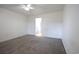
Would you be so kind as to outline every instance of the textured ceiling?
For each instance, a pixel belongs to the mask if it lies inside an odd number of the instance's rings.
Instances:
[[[1,8],[5,8],[12,11],[23,14],[32,14],[36,15],[50,12],[59,11],[63,10],[64,5],[62,4],[32,4],[32,7],[35,9],[31,10],[30,11],[30,12],[27,11],[22,8],[21,7],[22,4],[0,4],[0,5]]]

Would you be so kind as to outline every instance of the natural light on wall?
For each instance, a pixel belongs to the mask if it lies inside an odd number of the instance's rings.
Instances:
[[[35,21],[35,35],[38,36],[42,36],[41,29],[42,18],[36,18]]]

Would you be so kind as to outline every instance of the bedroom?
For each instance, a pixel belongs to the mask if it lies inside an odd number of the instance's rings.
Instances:
[[[78,13],[79,7],[78,3],[77,5],[73,4],[74,5],[58,4],[0,4],[0,43],[1,41],[0,46],[0,53],[3,54],[16,54],[14,53],[19,54],[58,54],[75,53],[79,53],[79,51],[78,44],[75,43],[78,43],[78,20],[79,16],[78,18],[79,12]]]

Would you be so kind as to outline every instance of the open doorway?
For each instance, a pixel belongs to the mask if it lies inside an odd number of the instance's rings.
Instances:
[[[42,31],[41,26],[42,22],[42,18],[35,18],[35,35],[38,36],[42,36]]]

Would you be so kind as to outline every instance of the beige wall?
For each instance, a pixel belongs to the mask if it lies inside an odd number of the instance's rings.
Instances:
[[[53,12],[39,15],[36,16],[32,15],[29,17],[29,24],[28,28],[29,26],[28,30],[28,34],[33,34],[34,36],[35,32],[35,18],[41,17],[43,21],[42,22],[42,32],[43,36],[53,37],[58,38],[62,38],[62,28],[63,20],[62,19],[63,11],[55,11],[57,12]]]
[[[28,18],[28,34],[36,35],[35,34],[35,16],[33,15],[29,15]]]
[[[27,17],[25,16],[14,12],[6,9],[0,8],[0,42],[3,41],[7,40],[21,36],[27,34]]]
[[[68,54],[69,53],[79,53],[79,5],[66,5],[64,11],[64,21],[63,26],[64,24],[63,29],[64,27],[63,39],[63,43]]]

